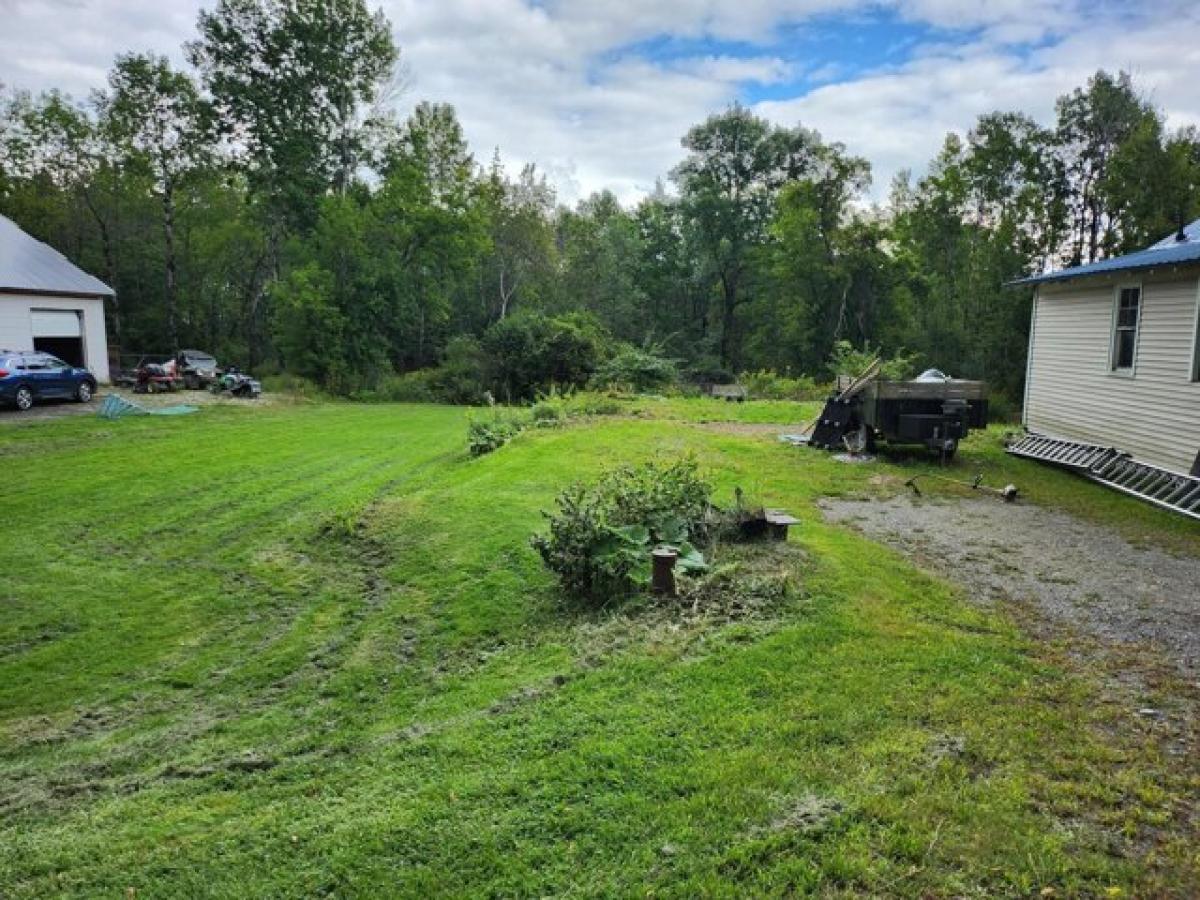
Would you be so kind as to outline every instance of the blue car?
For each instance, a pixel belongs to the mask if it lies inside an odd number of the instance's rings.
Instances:
[[[49,354],[33,351],[12,351],[0,350],[0,404],[11,404],[21,411],[29,410],[35,402],[47,399],[72,399],[85,403],[91,400],[96,390],[96,379],[87,369],[73,367]]]

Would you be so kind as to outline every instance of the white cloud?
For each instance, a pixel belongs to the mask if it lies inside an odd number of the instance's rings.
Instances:
[[[679,140],[688,127],[739,97],[748,85],[772,85],[775,92],[805,70],[813,89],[801,97],[758,103],[759,112],[785,124],[801,121],[873,161],[877,196],[882,196],[893,172],[901,168],[923,169],[949,130],[966,131],[979,113],[1017,108],[1049,121],[1056,96],[1080,84],[1098,68],[1129,68],[1175,124],[1200,124],[1200,96],[1192,89],[1200,75],[1200,16],[1193,3],[1171,0],[1156,8],[1077,0],[658,0],[382,0],[414,79],[404,105],[423,99],[454,103],[477,156],[486,162],[497,144],[512,168],[533,161],[556,182],[565,201],[607,186],[628,200],[648,191],[681,157]],[[201,0],[0,0],[0,81],[37,90],[58,85],[80,98],[101,85],[117,51],[155,49],[181,62],[180,44],[192,37]],[[792,59],[791,48],[777,46],[782,27],[811,21],[853,23],[886,10],[901,20],[933,27],[936,43],[904,47],[905,63],[884,67],[875,60]],[[708,37],[762,48],[747,55],[695,50]],[[645,41],[667,42],[678,55],[658,63],[644,54]]]
[[[103,87],[114,57],[120,52],[154,50],[182,63],[181,42],[192,37],[199,6],[188,0],[148,4],[140,0],[0,0],[3,22],[0,28],[0,81],[16,87],[40,90],[57,87],[82,100],[94,89]]]

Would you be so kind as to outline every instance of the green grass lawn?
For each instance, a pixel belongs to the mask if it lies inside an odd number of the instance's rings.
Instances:
[[[204,410],[195,416],[105,423],[87,418],[0,429],[6,530],[0,553],[0,895],[194,896],[744,896],[806,893],[947,896],[1195,895],[1200,879],[1192,801],[1198,786],[1195,763],[1167,757],[1153,738],[1120,726],[1129,713],[1106,701],[1101,681],[1057,646],[1040,645],[893,553],[822,519],[813,502],[823,495],[897,491],[924,458],[858,468],[718,424],[725,421],[803,423],[811,405],[643,399],[622,416],[526,432],[496,453],[474,460],[465,455],[466,410],[443,407],[323,404]],[[801,594],[771,616],[723,623],[630,606],[587,615],[564,607],[527,541],[560,488],[615,462],[694,452],[728,503],[735,486],[804,520],[792,532]],[[1197,553],[1200,537],[1189,523],[1061,473],[1004,456],[996,430],[963,446],[960,471],[1019,484],[1028,497]]]

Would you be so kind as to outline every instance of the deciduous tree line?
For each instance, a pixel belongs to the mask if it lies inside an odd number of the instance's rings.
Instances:
[[[567,208],[532,165],[511,178],[497,156],[484,164],[472,156],[451,106],[420,102],[404,122],[390,112],[403,78],[389,23],[361,0],[222,0],[201,15],[184,72],[152,53],[119,56],[103,89],[81,104],[55,91],[38,96],[9,90],[0,109],[0,211],[114,286],[109,336],[127,353],[200,346],[238,364],[299,374],[340,393],[361,390],[394,373],[448,364],[446,380],[493,352],[546,353],[571,381],[589,370],[545,349],[556,341],[604,355],[632,343],[676,360],[701,380],[762,368],[819,375],[838,340],[909,354],[957,375],[987,378],[1012,397],[1021,390],[1030,292],[1002,288],[1006,281],[1054,265],[1084,262],[1143,246],[1200,213],[1200,137],[1191,129],[1172,131],[1126,75],[1101,72],[1058,101],[1056,123],[1044,127],[1018,111],[983,115],[965,137],[950,133],[925,177],[897,176],[886,203],[870,203],[871,164],[809,129],[774,125],[736,104],[683,135],[684,158],[652,194],[630,208],[605,191]],[[536,376],[505,370],[499,378],[507,390]]]

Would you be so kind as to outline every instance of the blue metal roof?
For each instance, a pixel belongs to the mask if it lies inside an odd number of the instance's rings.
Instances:
[[[1010,285],[1033,285],[1095,275],[1099,275],[1169,266],[1196,262],[1200,262],[1200,218],[1185,227],[1183,240],[1174,232],[1145,250],[1088,264],[1028,277],[1012,281]]]

